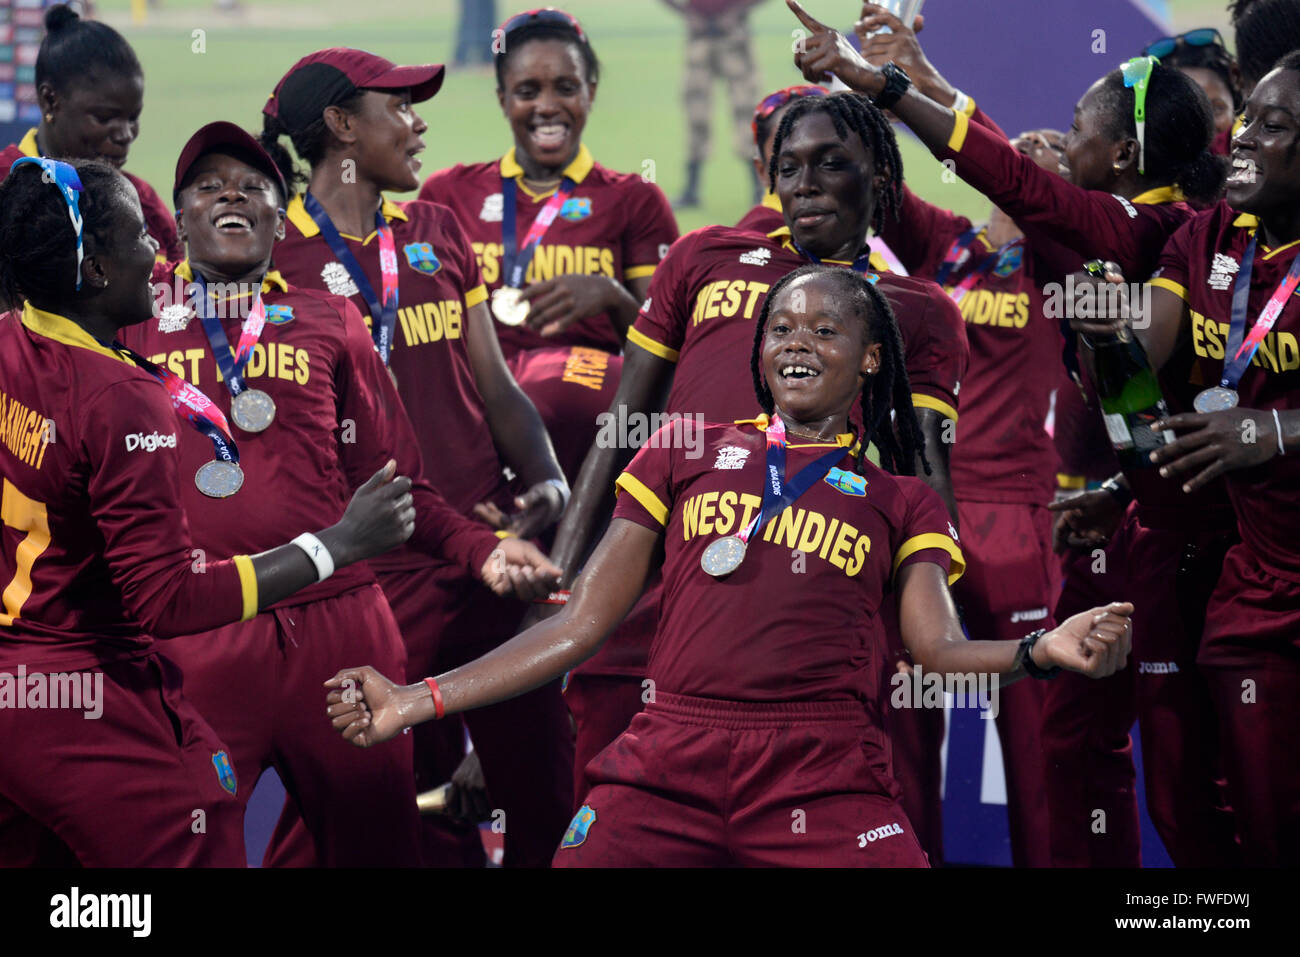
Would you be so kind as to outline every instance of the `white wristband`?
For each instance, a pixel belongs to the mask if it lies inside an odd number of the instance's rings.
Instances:
[[[1280,420],[1279,410],[1275,408],[1272,412],[1275,422],[1276,431],[1279,454],[1285,456],[1285,451],[1283,439],[1282,428]]]
[[[566,508],[570,500],[571,491],[567,483],[564,479],[558,479],[555,478],[547,480],[545,484],[552,485],[558,489],[562,498],[562,510]]]
[[[332,575],[335,569],[332,557],[326,546],[312,533],[302,533],[290,542],[303,550],[316,567],[319,581],[323,581]]]

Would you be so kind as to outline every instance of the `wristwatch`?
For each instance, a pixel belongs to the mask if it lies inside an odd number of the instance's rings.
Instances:
[[[1111,477],[1102,482],[1099,489],[1110,493],[1120,508],[1126,508],[1133,501],[1134,495],[1130,489],[1120,484],[1116,481],[1115,477]]]
[[[1028,634],[1020,641],[1019,654],[1020,662],[1027,674],[1036,679],[1051,680],[1062,670],[1059,666],[1053,666],[1046,669],[1041,668],[1035,664],[1032,658],[1032,648],[1041,637],[1046,633],[1046,629],[1039,629]]]
[[[892,108],[912,84],[909,76],[903,69],[891,62],[883,67],[880,71],[886,82],[883,90],[872,99],[874,103],[880,110],[887,110]]]

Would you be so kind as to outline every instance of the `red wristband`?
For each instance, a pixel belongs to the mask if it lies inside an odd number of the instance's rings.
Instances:
[[[427,678],[423,680],[429,688],[431,693],[435,709],[435,719],[442,719],[445,715],[445,710],[442,695],[439,686],[434,678]]]
[[[542,604],[563,605],[567,603],[571,595],[571,590],[551,591],[546,598],[534,600],[533,604]]]

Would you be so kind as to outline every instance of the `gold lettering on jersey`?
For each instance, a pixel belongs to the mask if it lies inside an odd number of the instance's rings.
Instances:
[[[987,325],[1005,328],[1024,328],[1028,323],[1030,302],[1028,293],[1012,293],[978,289],[969,291],[960,299],[959,308],[965,322],[977,325]]]
[[[22,462],[36,469],[41,469],[46,448],[50,444],[52,420],[0,391],[0,442]]]
[[[1267,334],[1252,359],[1252,364],[1272,373],[1279,373],[1300,369],[1300,340],[1291,332],[1275,330]],[[1198,356],[1218,360],[1224,360],[1229,323],[1212,320],[1196,312],[1192,312],[1192,329],[1194,350]]]
[[[718,280],[704,286],[697,294],[692,314],[692,324],[696,325],[707,319],[741,317],[745,319],[755,318],[758,298],[769,290],[771,284],[742,280]]]
[[[865,564],[871,547],[870,538],[850,524],[815,511],[791,506],[765,525],[762,540],[790,550],[795,549],[833,565],[850,577],[856,576]],[[731,491],[712,491],[691,496],[683,503],[682,516],[683,541],[689,541],[697,537],[711,538],[736,533],[747,527],[762,507],[761,496]]]
[[[610,357],[608,353],[601,350],[585,347],[574,347],[566,361],[562,381],[580,385],[598,391],[603,387]]]
[[[308,351],[286,343],[259,343],[254,345],[243,374],[244,379],[272,378],[290,381],[303,387],[308,383],[310,375],[310,360]],[[210,353],[202,347],[156,354],[148,357],[151,362],[168,369],[176,375],[198,388],[204,388],[207,383],[201,382],[200,361]],[[220,371],[214,364],[215,383],[224,381]]]
[[[605,247],[591,246],[574,246],[559,244],[543,244],[537,248],[525,276],[525,283],[530,284],[548,280],[557,276],[570,274],[615,276],[613,250]],[[483,281],[489,285],[499,282],[502,277],[501,261],[503,254],[502,244],[474,242],[471,246],[478,260]]]
[[[406,346],[414,346],[461,338],[463,323],[463,307],[460,299],[449,299],[435,302],[426,302],[414,306],[399,308],[398,316]]]

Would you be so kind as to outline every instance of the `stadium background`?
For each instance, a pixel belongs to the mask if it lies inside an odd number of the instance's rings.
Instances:
[[[216,119],[228,119],[255,130],[260,124],[260,108],[282,72],[299,57],[317,48],[336,45],[360,46],[402,63],[450,61],[459,6],[455,0],[246,0],[238,13],[219,13],[211,0],[165,0],[140,23],[132,19],[131,0],[98,0],[96,13],[129,38],[146,70],[145,109],[128,168],[167,195],[178,150],[196,127]],[[924,45],[931,59],[955,84],[971,93],[1010,133],[1034,125],[1068,126],[1072,105],[1087,84],[1158,36],[1204,26],[1217,26],[1231,45],[1224,0],[1090,0],[1086,5],[1070,0],[928,0]],[[555,0],[582,21],[602,62],[602,78],[585,140],[599,161],[617,170],[650,172],[670,197],[681,191],[686,145],[680,94],[684,48],[683,20],[659,0]],[[993,725],[972,711],[953,710],[945,756],[945,852],[950,863],[1009,865],[1000,751]],[[428,125],[423,174],[454,164],[497,157],[511,144],[496,102],[490,67],[450,71],[439,97],[417,108]],[[737,220],[749,206],[749,184],[731,150],[725,90],[719,83],[714,90],[713,149],[703,173],[701,207],[679,213],[681,231]],[[789,58],[793,20],[781,0],[766,0],[751,14],[755,52],[764,91],[798,82]],[[946,182],[941,166],[908,134],[900,137],[908,182],[926,198],[976,219],[986,214],[987,202],[960,182]],[[273,773],[268,773],[251,799],[247,828],[250,864],[259,861],[284,795]],[[810,13],[845,28],[859,8],[855,0],[803,0]],[[1143,855],[1146,866],[1170,866],[1143,804]],[[1092,53],[1093,29],[1106,29],[1106,53]],[[526,4],[497,2],[501,18]]]

